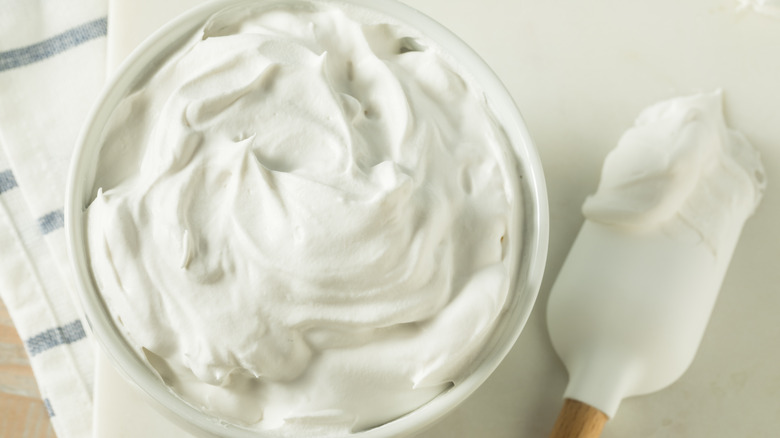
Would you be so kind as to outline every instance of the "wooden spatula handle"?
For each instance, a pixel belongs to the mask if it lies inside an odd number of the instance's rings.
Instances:
[[[565,399],[563,407],[551,433],[549,438],[599,438],[608,417],[603,412],[589,405],[579,401],[571,399]]]

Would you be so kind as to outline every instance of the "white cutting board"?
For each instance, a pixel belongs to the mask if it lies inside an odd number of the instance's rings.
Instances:
[[[780,359],[778,314],[780,306],[780,189],[780,68],[780,19],[761,16],[748,9],[737,12],[738,0],[657,0],[650,2],[603,0],[483,0],[479,1],[411,0],[407,1],[463,37],[492,66],[517,101],[539,150],[547,178],[551,216],[548,267],[536,307],[518,343],[492,377],[458,409],[421,436],[433,438],[458,437],[542,437],[548,435],[559,409],[567,375],[549,343],[544,318],[549,289],[582,222],[579,205],[596,187],[603,158],[643,107],[669,97],[717,88],[724,89],[727,122],[744,133],[762,152],[769,183],[764,201],[744,229],[697,358],[681,380],[659,393],[623,401],[616,418],[608,423],[602,437],[775,437],[780,427]],[[132,389],[98,363],[96,437],[187,437],[159,418],[132,393]],[[199,0],[109,0],[109,64],[114,67],[142,38],[174,14]]]

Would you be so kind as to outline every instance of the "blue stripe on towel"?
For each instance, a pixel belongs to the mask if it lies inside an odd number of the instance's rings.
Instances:
[[[5,192],[16,187],[17,187],[17,183],[13,174],[10,169],[0,172],[0,194]]]
[[[51,212],[39,218],[38,219],[38,226],[41,233],[45,235],[58,229],[64,227],[64,215],[62,209]]]
[[[107,19],[104,17],[99,19],[80,25],[48,39],[22,48],[14,49],[4,52],[0,52],[0,72],[13,69],[37,62],[58,54],[86,42],[106,35],[107,27]]]
[[[54,417],[55,414],[52,407],[49,399],[48,398],[44,398],[43,402],[46,409],[49,417]]]
[[[30,357],[36,356],[36,355],[59,345],[72,343],[87,337],[80,320],[76,320],[60,327],[52,328],[29,338],[25,341]]]

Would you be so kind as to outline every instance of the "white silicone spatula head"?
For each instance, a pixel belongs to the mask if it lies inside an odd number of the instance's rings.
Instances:
[[[690,364],[700,341],[715,300],[724,269],[706,248],[674,240],[659,234],[635,234],[587,221],[581,230],[553,287],[548,306],[548,326],[553,345],[566,366],[570,380],[564,397],[584,402],[613,417],[622,398],[656,391],[670,384],[680,377]]]
[[[678,379],[691,364],[703,334],[744,221],[750,216],[764,193],[763,172],[757,153],[739,134],[728,129],[723,121],[720,92],[667,101],[645,110],[607,158],[597,194],[585,201],[586,220],[553,286],[548,305],[548,327],[553,345],[569,372],[569,383],[564,396],[596,409],[592,411],[579,409],[581,415],[613,417],[622,398],[658,391]],[[565,432],[557,425],[553,436],[598,436],[601,427],[590,435]],[[559,423],[580,405],[568,403]]]

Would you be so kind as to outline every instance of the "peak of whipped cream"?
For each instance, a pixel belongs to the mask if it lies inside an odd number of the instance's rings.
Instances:
[[[651,106],[639,115],[633,127],[622,136],[616,148],[609,153],[605,160],[597,192],[585,200],[583,212],[587,219],[642,232],[660,230],[668,234],[681,235],[693,233],[716,254],[725,237],[740,231],[744,222],[753,212],[763,196],[766,184],[764,170],[758,153],[741,133],[729,128],[724,121],[721,91],[671,99]]]
[[[446,56],[416,31],[375,18],[365,21],[326,4],[305,3],[224,10],[213,17],[118,105],[105,131],[93,201],[87,211],[88,242],[93,275],[114,318],[132,344],[172,389],[192,404],[229,421],[288,436],[341,434],[381,425],[425,404],[467,375],[508,300],[511,271],[506,248],[520,237],[512,224],[511,161],[507,141],[479,91]]]

